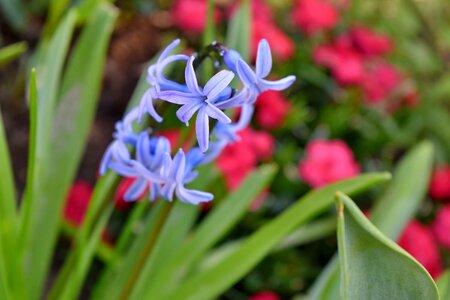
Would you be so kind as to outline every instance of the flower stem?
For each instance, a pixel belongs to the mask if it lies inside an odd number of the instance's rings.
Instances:
[[[140,273],[145,264],[145,262],[150,256],[161,231],[174,205],[174,202],[165,202],[163,206],[162,210],[157,219],[153,229],[151,232],[146,244],[143,250],[139,255],[134,268],[129,277],[127,282],[124,287],[120,296],[119,299],[124,300],[128,298],[132,291],[134,284],[137,280]]]

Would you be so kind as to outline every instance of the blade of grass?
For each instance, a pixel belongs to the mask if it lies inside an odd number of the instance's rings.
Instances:
[[[310,192],[273,220],[267,223],[249,237],[235,253],[220,263],[209,270],[189,277],[178,287],[171,286],[171,290],[163,294],[152,295],[159,299],[163,300],[174,299],[182,299],[187,300],[192,299],[199,300],[215,298],[241,278],[266,256],[273,247],[284,237],[298,227],[330,207],[334,203],[333,195],[338,190],[344,190],[348,193],[353,193],[367,189],[372,186],[388,180],[391,175],[384,173],[376,173],[372,174],[368,174],[344,181]]]
[[[0,49],[0,67],[12,61],[24,53],[27,49],[27,44],[24,42],[19,42]]]
[[[141,280],[146,283],[146,287],[142,294],[138,294],[142,299],[150,296],[158,298],[164,293],[178,284],[201,257],[209,249],[229,232],[246,213],[250,204],[258,195],[270,182],[276,171],[275,165],[267,165],[251,173],[237,190],[224,199],[202,222],[179,252],[177,256],[173,258],[169,265],[162,269],[150,280]]]

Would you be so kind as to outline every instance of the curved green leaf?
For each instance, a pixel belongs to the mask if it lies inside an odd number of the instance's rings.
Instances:
[[[439,292],[441,299],[442,300],[450,300],[450,270],[446,270],[437,280],[436,282]]]
[[[435,300],[439,299],[438,290],[430,275],[415,259],[394,242],[390,240],[369,221],[349,197],[339,191],[336,196],[338,215],[338,243],[341,274],[341,296],[343,300],[352,299],[358,300],[363,299],[420,299]]]

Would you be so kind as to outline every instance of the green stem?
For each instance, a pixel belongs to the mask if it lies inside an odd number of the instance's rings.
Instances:
[[[140,254],[137,260],[134,268],[125,285],[119,298],[122,300],[126,300],[130,294],[133,288],[134,284],[137,280],[140,273],[142,269],[145,264],[145,260],[151,255],[152,251],[162,229],[174,205],[174,202],[165,202],[161,212],[156,221],[154,228],[150,234],[144,249]]]

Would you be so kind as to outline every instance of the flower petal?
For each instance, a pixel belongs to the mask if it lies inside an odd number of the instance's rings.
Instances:
[[[219,95],[230,83],[233,80],[234,76],[233,72],[226,70],[222,70],[216,74],[210,79],[208,81],[205,86],[203,90],[203,92],[207,97],[210,102],[214,101]]]
[[[183,181],[184,174],[185,170],[185,155],[182,149],[179,149],[172,162],[171,171],[170,169],[169,177],[171,180],[175,180],[178,183]]]
[[[113,155],[113,144],[112,144],[110,145],[109,145],[105,152],[103,156],[100,164],[99,171],[101,175],[104,175],[109,167],[110,162],[112,161]]]
[[[159,98],[168,102],[181,105],[193,102],[196,99],[200,99],[199,96],[192,93],[188,93],[184,92],[169,90],[171,91],[163,91],[158,94]]]
[[[180,39],[176,39],[167,46],[161,53],[158,59],[157,63],[159,63],[168,57],[170,53],[175,47],[179,45],[180,41]]]
[[[198,84],[195,72],[193,65],[193,62],[195,58],[194,56],[191,56],[186,66],[185,71],[185,78],[186,84],[191,92],[194,94],[199,95],[203,95],[198,85]]]
[[[200,148],[202,152],[206,152],[208,148],[209,144],[209,119],[207,114],[205,110],[205,108],[201,108],[198,113],[197,115],[196,122],[196,132],[197,138]]]
[[[144,193],[147,186],[147,182],[145,179],[141,178],[137,178],[131,185],[127,190],[124,195],[124,200],[127,202],[134,201],[141,197],[143,193]]]
[[[219,109],[214,105],[208,102],[206,102],[207,104],[205,107],[205,111],[208,116],[217,120],[223,123],[231,123],[231,119],[222,111]]]
[[[270,46],[266,39],[262,39],[259,43],[258,48],[256,59],[256,76],[259,78],[264,78],[270,73],[272,66],[272,58],[271,53]]]
[[[200,191],[196,190],[190,190],[181,185],[179,185],[176,190],[176,194],[179,199],[180,200],[184,202],[189,203],[196,205],[200,203],[208,202],[212,200],[214,196],[210,193]]]
[[[262,78],[259,82],[259,87],[260,85],[262,91],[267,90],[275,90],[280,91],[286,89],[293,84],[293,83],[296,79],[296,77],[292,75],[291,75],[282,79],[274,81],[264,80]]]
[[[248,64],[241,59],[239,59],[237,65],[237,71],[239,79],[242,81],[245,86],[251,86],[257,83],[257,79],[255,74]]]
[[[187,125],[188,125],[188,122],[199,108],[203,106],[206,104],[202,101],[197,101],[192,103],[186,104],[182,106],[177,110],[176,114],[179,120]]]
[[[146,91],[141,100],[139,107],[139,115],[138,119],[139,123],[140,123],[142,119],[142,115],[146,112],[156,121],[159,123],[162,122],[163,118],[157,113],[154,107],[153,102],[152,94],[151,89],[153,88],[151,88]]]

